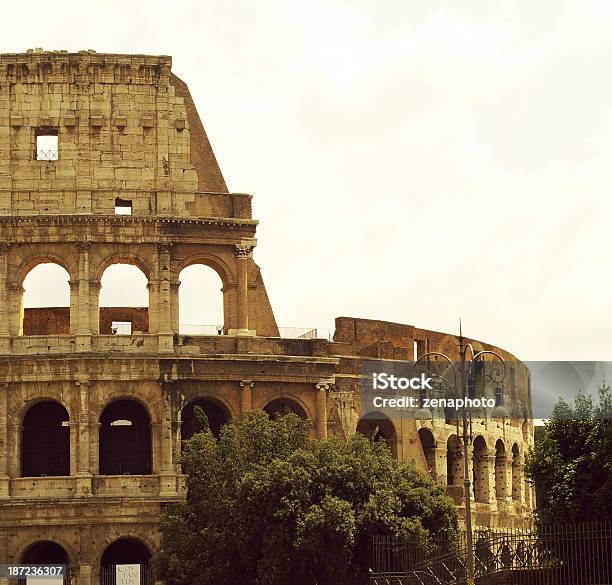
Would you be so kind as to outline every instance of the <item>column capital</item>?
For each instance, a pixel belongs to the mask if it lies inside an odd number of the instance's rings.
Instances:
[[[10,250],[10,248],[13,244],[9,242],[1,242],[0,245],[0,254],[5,254],[9,252]]]
[[[323,379],[316,383],[316,389],[319,390],[330,391],[328,390],[334,389],[333,388],[335,384],[335,379],[331,378],[329,379]]]
[[[21,282],[13,281],[8,283],[8,288],[11,292],[16,293],[22,294],[26,291],[25,290]]]
[[[254,382],[251,380],[241,380],[239,383],[240,387],[243,389],[253,389],[254,387]]]
[[[89,241],[77,241],[77,247],[79,251],[79,252],[83,253],[88,252],[91,247],[91,242]]]
[[[156,244],[158,252],[159,253],[171,253],[172,247],[174,246],[174,242],[168,241],[166,242],[160,242]]]
[[[257,242],[255,238],[248,239],[242,239],[239,243],[234,245],[234,252],[237,258],[247,258],[251,256],[253,248],[255,247]]]

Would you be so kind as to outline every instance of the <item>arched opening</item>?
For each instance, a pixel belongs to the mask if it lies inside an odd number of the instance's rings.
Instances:
[[[62,546],[52,541],[39,541],[30,545],[23,553],[21,559],[21,564],[58,564],[69,565],[69,561],[68,554]]]
[[[518,445],[514,442],[512,449],[512,497],[513,501],[520,502],[521,498],[521,472],[520,453]]]
[[[265,406],[263,410],[271,417],[276,417],[291,413],[295,414],[302,418],[307,419],[306,413],[300,404],[289,398],[280,398],[272,401]]]
[[[181,271],[179,275],[180,286],[178,295],[179,317],[179,333],[187,335],[215,335],[225,333],[223,282],[215,270],[203,264],[192,264]]]
[[[361,417],[357,425],[356,432],[361,434],[373,442],[381,440],[385,442],[392,453],[393,457],[397,457],[397,437],[393,423],[387,416],[379,412],[371,412]]]
[[[143,406],[132,400],[122,399],[111,403],[105,408],[100,418],[99,455],[99,474],[104,475],[147,475],[151,473],[152,464],[151,435],[150,417]]]
[[[138,540],[131,538],[122,538],[113,542],[105,549],[100,561],[100,585],[118,585],[133,584],[137,585],[153,583],[150,565],[151,553],[146,545]]]
[[[43,263],[36,266],[28,272],[23,282],[24,291],[22,304],[23,308],[20,320],[20,331],[22,335],[66,335],[70,333],[70,276],[66,269],[55,263]]]
[[[504,443],[500,438],[496,443],[495,450],[495,493],[497,499],[504,499],[507,497],[506,476],[506,465],[507,461]]]
[[[198,422],[193,411],[197,405],[203,410],[208,420],[208,424],[213,436],[218,437],[223,425],[229,422],[230,418],[225,408],[212,400],[203,398],[198,398],[185,406],[182,411],[181,418],[181,440],[185,441],[191,438],[198,429]]]
[[[436,443],[432,432],[426,428],[420,428],[418,431],[420,442],[429,473],[435,478],[436,474],[435,447]]]
[[[99,334],[122,334],[145,333],[149,332],[149,309],[148,280],[144,273],[138,267],[128,264],[117,263],[107,267],[101,278],[101,286],[99,300]]]
[[[488,469],[487,448],[486,443],[483,437],[479,435],[474,441],[473,446],[473,489],[474,497],[476,502],[488,502]]]
[[[22,426],[21,477],[61,476],[70,476],[70,435],[69,416],[67,410],[60,403],[53,401],[46,401],[37,403],[30,407],[24,417]]]
[[[464,479],[464,472],[462,452],[462,445],[460,439],[455,435],[451,435],[447,441],[447,485],[452,486],[462,486]]]

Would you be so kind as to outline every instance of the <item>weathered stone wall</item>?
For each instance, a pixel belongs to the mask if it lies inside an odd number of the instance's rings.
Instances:
[[[358,430],[362,413],[359,399],[363,359],[410,359],[427,351],[456,352],[457,337],[399,324],[339,317],[333,343],[323,339],[281,339],[260,270],[252,258],[257,222],[251,215],[251,195],[229,193],[186,85],[172,74],[170,57],[52,52],[0,55],[0,563],[20,560],[27,546],[48,539],[65,547],[77,585],[97,584],[103,550],[117,538],[135,538],[153,552],[158,545],[157,524],[161,505],[185,496],[180,464],[181,430],[185,407],[200,399],[215,407],[226,420],[235,420],[251,409],[292,408],[311,420],[313,436],[349,436]],[[475,420],[475,436],[483,437],[484,449],[470,449],[471,465],[478,465],[478,496],[474,503],[477,524],[515,526],[525,521],[534,505],[522,474],[522,457],[532,441],[533,428],[520,419]],[[125,400],[141,408],[148,423],[139,429],[150,441],[150,465],[145,473],[101,474],[101,429],[107,407]],[[217,272],[223,284],[224,334],[208,336],[178,334],[180,272],[192,264],[204,264]],[[443,484],[447,483],[448,447],[457,427],[437,420],[392,420],[387,441],[398,460],[413,461]],[[65,409],[65,417],[56,428],[69,431],[68,475],[23,476],[28,413],[49,404]],[[100,282],[105,269],[115,263],[133,264],[148,280],[149,308],[99,308]],[[70,307],[55,309],[23,309],[23,282],[29,271],[43,262],[54,262],[69,272]],[[36,133],[49,127],[59,134],[59,159],[45,162],[34,156]],[[132,335],[109,335],[111,321],[132,321]],[[508,454],[516,446],[517,457],[494,464],[496,443],[501,439]],[[528,380],[517,370],[516,393],[528,401]],[[114,214],[117,199],[132,203],[131,216]],[[461,507],[461,487],[455,480],[447,491]]]

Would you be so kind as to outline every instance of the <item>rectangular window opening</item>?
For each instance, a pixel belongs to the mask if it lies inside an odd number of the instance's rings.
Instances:
[[[132,215],[132,200],[127,200],[116,198],[115,201],[115,215]]]
[[[111,331],[113,335],[131,335],[132,331],[132,322],[113,321],[111,325]]]
[[[59,141],[58,130],[53,128],[40,128],[36,130],[36,149],[34,153],[35,160],[54,161],[58,160],[59,156]]]

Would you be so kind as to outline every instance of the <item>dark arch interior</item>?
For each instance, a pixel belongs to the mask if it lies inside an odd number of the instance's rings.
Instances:
[[[486,463],[482,458],[483,454],[485,454],[487,448],[486,443],[483,437],[479,435],[473,442],[473,467],[472,471],[473,491],[475,499],[478,502],[486,501],[487,496],[483,484],[487,471],[487,467]]]
[[[435,441],[433,435],[429,429],[421,428],[418,432],[419,438],[422,445],[424,449],[430,449],[435,447]]]
[[[503,441],[499,438],[496,443],[496,455],[497,457],[501,457],[505,455],[505,447]]]
[[[390,419],[381,413],[373,413],[360,419],[357,426],[356,431],[374,442],[381,440],[385,442],[394,455],[396,455],[395,448],[396,432]]]
[[[425,459],[429,470],[432,474],[435,470],[435,441],[434,437],[432,433],[429,429],[423,428],[418,429],[418,433],[422,448]]]
[[[286,414],[293,413],[306,420],[307,416],[306,413],[302,407],[296,402],[287,398],[281,398],[271,401],[263,410],[271,417],[281,416]]]
[[[68,425],[69,418],[68,413],[61,404],[51,401],[45,401],[34,405],[27,412],[23,420],[22,441],[22,458],[21,475],[25,477],[52,476],[70,476],[70,429]]]
[[[215,437],[219,437],[221,427],[229,421],[229,417],[224,409],[216,403],[207,399],[198,398],[184,407],[182,411],[181,436],[181,440],[189,440],[198,429],[194,411],[195,406],[201,407],[207,416],[210,430]]]
[[[144,565],[149,562],[151,555],[149,550],[146,545],[136,539],[128,538],[122,538],[111,543],[105,550],[101,558],[101,566],[106,568],[113,565],[122,564],[139,564]]]
[[[112,403],[105,408],[100,418],[99,457],[100,474],[105,475],[133,474],[144,475],[151,473],[151,428],[149,416],[143,406],[132,400],[119,400]]]
[[[68,556],[63,547],[56,543],[51,541],[40,541],[32,545],[26,550],[22,556],[21,561],[24,564],[62,564],[69,565]]]

